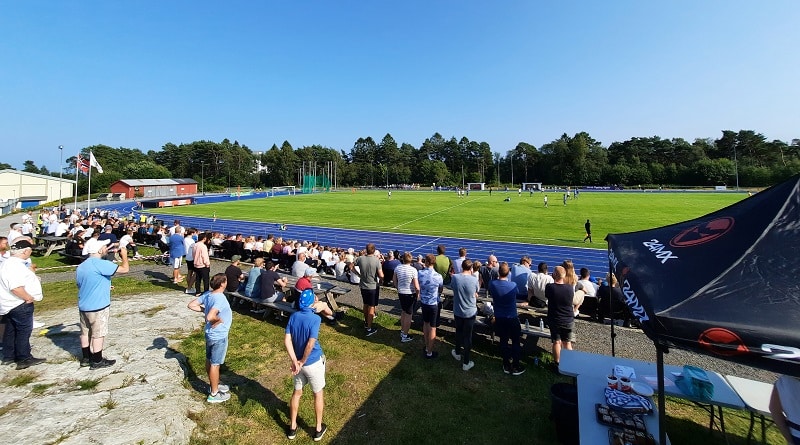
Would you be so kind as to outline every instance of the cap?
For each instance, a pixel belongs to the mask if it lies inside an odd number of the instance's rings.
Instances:
[[[234,262],[242,260],[240,255],[234,255],[231,257],[231,261]]]
[[[85,248],[87,254],[98,254],[102,247],[103,247],[109,244],[111,240],[109,239],[103,240],[101,241],[94,238],[86,241]]]
[[[299,297],[298,302],[300,309],[310,308],[314,304],[315,298],[314,292],[312,290],[308,289],[302,292]]]
[[[307,268],[305,271],[304,275],[307,276],[313,276],[317,274],[317,273],[316,269],[312,268]]]
[[[31,248],[34,246],[33,245],[30,241],[26,240],[17,240],[11,247],[11,249],[18,249]]]

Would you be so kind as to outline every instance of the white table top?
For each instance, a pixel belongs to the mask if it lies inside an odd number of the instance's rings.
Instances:
[[[774,384],[757,381],[729,375],[726,375],[725,378],[742,400],[749,410],[771,418],[769,403]]]
[[[610,373],[615,365],[629,366],[635,370],[636,378],[632,380],[645,382],[657,392],[657,365],[653,363],[619,357],[615,357],[578,351],[562,350],[559,371],[563,374],[571,376],[578,376],[584,374],[598,375],[604,378]],[[682,392],[674,383],[674,377],[671,373],[682,373],[682,367],[671,365],[665,365],[665,394],[703,404],[708,404],[737,409],[745,409],[746,406],[742,399],[726,380],[718,372],[705,370],[714,388],[714,397],[710,400],[703,400],[691,397]]]
[[[600,403],[605,403],[605,395],[604,391],[607,384],[606,374],[590,373],[577,375],[578,391],[578,406],[580,443],[588,445],[606,444],[609,440],[608,432],[610,427],[602,424],[597,421],[595,404]],[[659,436],[658,416],[656,408],[652,414],[643,416],[648,433],[652,435],[657,443]],[[667,444],[671,443],[667,437]]]

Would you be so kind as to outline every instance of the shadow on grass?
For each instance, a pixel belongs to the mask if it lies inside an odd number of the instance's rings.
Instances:
[[[371,443],[394,444],[423,443],[494,443],[501,439],[504,443],[556,444],[554,424],[550,419],[550,404],[549,391],[552,384],[566,379],[534,364],[534,358],[543,355],[533,338],[528,341],[522,357],[528,371],[517,377],[503,374],[497,341],[491,342],[486,334],[475,334],[471,359],[477,364],[468,373],[461,370],[461,362],[451,357],[454,335],[446,323],[438,329],[435,349],[440,355],[434,359],[425,359],[422,351],[421,316],[415,315],[412,325],[414,340],[408,343],[400,343],[397,320],[384,314],[378,317],[379,332],[365,338],[361,318],[352,316],[358,311],[352,311],[338,331],[344,334],[363,338],[371,354],[372,349],[391,348],[403,352],[398,362],[382,377],[367,397],[330,440],[331,444],[366,444]]]

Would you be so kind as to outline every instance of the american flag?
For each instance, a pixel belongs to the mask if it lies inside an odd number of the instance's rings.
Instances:
[[[79,154],[77,157],[76,165],[77,171],[81,172],[85,174],[88,174],[90,167],[90,165],[89,160],[83,157]]]

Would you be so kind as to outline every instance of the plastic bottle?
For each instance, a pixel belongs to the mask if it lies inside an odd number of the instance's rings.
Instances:
[[[530,324],[528,319],[526,319],[525,322],[525,328],[526,330],[530,330]]]
[[[543,318],[540,318],[539,322],[539,326],[540,330],[544,330],[544,325]]]

